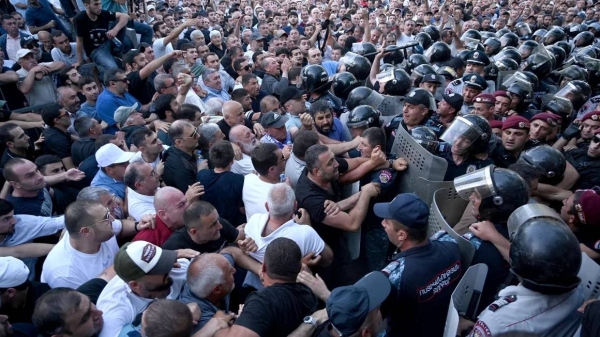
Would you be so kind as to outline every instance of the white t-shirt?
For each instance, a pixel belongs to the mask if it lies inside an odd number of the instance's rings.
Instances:
[[[117,337],[124,326],[132,323],[136,316],[145,310],[149,304],[153,302],[153,299],[142,298],[133,293],[130,287],[119,277],[115,276],[106,286],[101,293],[98,299],[97,304],[98,309],[103,310],[104,325],[100,333],[99,337]],[[176,261],[180,264],[180,268],[173,268],[169,274],[173,281],[170,292],[166,299],[178,299],[182,288],[186,281],[187,270],[190,263],[188,259],[179,259]]]
[[[155,59],[163,56],[174,51],[174,49],[171,43],[168,43],[165,47],[163,43],[163,42],[165,38],[162,38],[155,40],[152,47],[155,55]]]
[[[251,157],[245,154],[243,154],[242,153],[243,157],[241,160],[236,160],[233,164],[231,170],[234,173],[240,174],[245,176],[245,175],[249,174],[254,173],[255,170],[251,160]]]
[[[154,196],[148,196],[140,194],[128,187],[127,190],[128,207],[128,211],[129,215],[139,222],[143,216],[147,214],[156,214],[155,208],[153,204]]]
[[[245,231],[246,237],[251,237],[255,242],[258,248],[256,252],[250,253],[250,256],[262,263],[263,262],[267,246],[276,238],[283,237],[290,239],[297,243],[301,251],[303,257],[313,251],[318,255],[324,250],[325,244],[323,240],[311,226],[296,224],[293,219],[288,221],[273,232],[266,236],[262,236],[263,231],[268,221],[269,215],[267,212],[262,214],[254,214],[248,221],[245,227]],[[249,284],[257,289],[256,287],[262,284],[256,274],[249,272],[246,277],[245,284]]]
[[[71,246],[69,233],[66,230],[62,238],[49,253],[43,265],[41,277],[41,281],[48,284],[51,288],[64,287],[76,289],[84,283],[100,275],[103,271],[114,263],[114,258],[118,251],[119,247],[115,236],[102,243],[98,252],[93,254],[88,254],[78,251]],[[116,235],[121,232],[122,224],[120,220],[116,220],[112,223],[113,231]]]
[[[275,185],[263,181],[259,179],[258,175],[253,173],[247,174],[244,178],[243,195],[242,194],[247,220],[248,221],[255,213],[268,213],[265,207],[268,191]]]

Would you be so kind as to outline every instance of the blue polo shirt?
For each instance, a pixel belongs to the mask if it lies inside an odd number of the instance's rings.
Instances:
[[[106,134],[115,134],[118,130],[118,129],[114,120],[114,113],[120,106],[132,106],[137,103],[138,105],[137,111],[140,111],[141,105],[139,101],[127,92],[122,97],[115,94],[108,90],[104,90],[98,97],[96,107],[97,116],[109,125],[104,132]]]
[[[124,200],[125,200],[125,190],[126,186],[123,181],[118,181],[108,176],[105,172],[100,169],[95,176],[92,181],[90,186],[96,186],[103,187],[109,190],[110,192]]]
[[[327,135],[328,138],[336,140],[341,142],[348,141],[352,140],[350,135],[346,128],[344,126],[342,122],[336,117],[334,117],[333,120],[333,125],[331,129]]]
[[[52,9],[49,2],[46,0],[39,0],[40,6],[39,8],[35,8],[30,5],[26,11],[25,19],[26,17],[26,24],[29,26],[40,27],[45,25],[52,20],[54,20],[56,25],[52,30],[60,30],[70,36],[70,30],[67,30]]]

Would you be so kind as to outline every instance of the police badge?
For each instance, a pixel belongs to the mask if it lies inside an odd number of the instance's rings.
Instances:
[[[476,166],[474,165],[469,165],[467,168],[466,173],[470,173],[475,171],[476,170]]]

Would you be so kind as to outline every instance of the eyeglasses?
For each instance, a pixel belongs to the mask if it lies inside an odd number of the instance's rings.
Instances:
[[[69,116],[69,113],[68,112],[64,112],[60,114],[56,119],[61,119],[62,117]]]
[[[84,227],[91,227],[95,226],[95,225],[106,221],[110,222],[111,218],[110,210],[108,208],[104,208],[106,209],[106,213],[104,217],[100,220],[93,223]]]
[[[250,71],[252,67],[253,66],[249,64],[245,66],[244,65],[243,70],[248,71]]]
[[[597,135],[593,137],[592,140],[592,141],[596,143],[600,143],[600,136]]]
[[[193,139],[197,138],[198,135],[197,130],[198,129],[194,129],[194,132],[189,136],[183,138],[193,138]]]

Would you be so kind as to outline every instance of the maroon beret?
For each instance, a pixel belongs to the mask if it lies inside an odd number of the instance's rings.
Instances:
[[[518,129],[529,130],[530,128],[530,121],[525,118],[521,116],[518,115],[514,115],[509,117],[503,122],[502,130],[511,129]]]
[[[600,111],[592,111],[583,116],[582,121],[586,121],[586,120],[590,119],[594,121],[600,121]]]
[[[493,128],[499,128],[501,129],[503,125],[503,122],[500,120],[493,120],[489,122],[492,129]]]
[[[584,190],[582,194],[579,196],[579,200],[574,200],[574,207],[577,213],[576,215],[582,224],[587,225],[600,225],[600,196],[593,190]]]
[[[487,93],[481,93],[474,98],[474,102],[477,103],[482,103],[495,104],[495,96],[491,94]]]
[[[532,122],[535,120],[540,120],[546,123],[551,126],[557,126],[561,121],[561,117],[552,113],[540,113],[533,116],[530,121]]]

